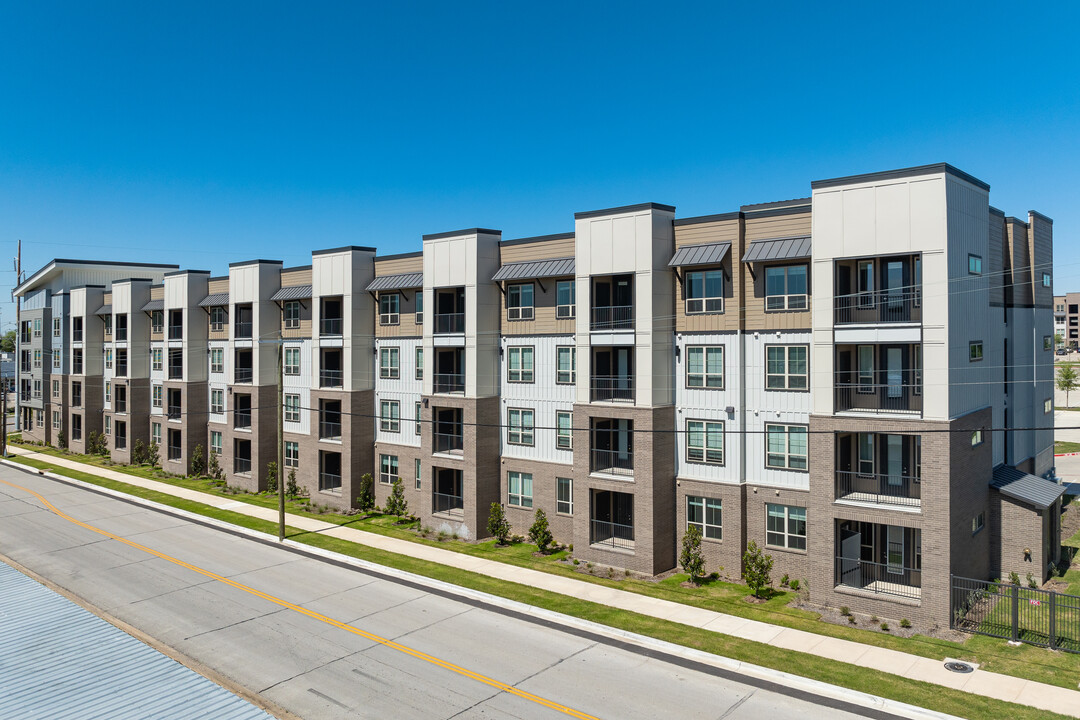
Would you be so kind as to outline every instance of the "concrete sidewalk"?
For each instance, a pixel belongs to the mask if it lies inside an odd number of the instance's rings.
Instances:
[[[733,616],[579,580],[506,564],[435,547],[332,524],[306,517],[288,514],[285,521],[292,527],[484,575],[735,637],[873,669],[908,678],[1074,717],[1080,718],[1080,692],[1068,689],[976,669],[973,673],[959,674],[946,670],[942,661]],[[13,454],[36,458],[58,468],[67,468],[274,522],[278,519],[278,511],[82,463],[76,461],[12,447]]]

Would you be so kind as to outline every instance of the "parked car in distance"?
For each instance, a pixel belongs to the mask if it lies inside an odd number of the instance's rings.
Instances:
[[[1059,348],[1056,352],[1057,355],[1062,356],[1067,354],[1069,352],[1064,348]]]

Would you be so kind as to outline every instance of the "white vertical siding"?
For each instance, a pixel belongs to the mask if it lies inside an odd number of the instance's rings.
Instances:
[[[809,473],[766,468],[766,425],[772,423],[808,425],[811,406],[810,392],[766,390],[766,346],[773,345],[810,345],[810,332],[765,332],[744,334],[745,401],[743,426],[747,432],[744,437],[745,479],[750,483],[805,490],[809,489]],[[808,370],[812,384],[815,376],[814,358],[810,356]]]
[[[741,466],[744,450],[744,437],[742,432],[741,394],[744,388],[744,361],[739,333],[730,332],[714,334],[682,334],[675,339],[678,350],[675,379],[677,450],[675,459],[677,476],[681,478],[737,483],[742,480]],[[686,462],[686,447],[687,443],[686,420],[724,421],[724,462],[723,466]],[[688,388],[686,375],[688,364],[687,350],[689,346],[724,347],[724,389]],[[725,410],[728,406],[736,409],[730,414]]]
[[[499,380],[501,385],[500,420],[501,450],[503,457],[572,464],[574,452],[556,448],[556,411],[573,411],[575,384],[557,384],[557,347],[574,347],[574,335],[556,336],[518,336],[501,338],[502,354]],[[530,409],[534,411],[534,442],[532,446],[511,445],[507,443],[508,408]],[[530,383],[512,383],[507,381],[508,347],[529,346],[534,349],[534,381]],[[588,383],[588,358],[577,357],[577,383]],[[575,419],[573,424],[576,428],[580,423]]]
[[[421,443],[422,433],[428,431],[429,427],[421,427],[421,434],[415,433],[415,404],[421,401],[424,382],[416,379],[416,369],[415,354],[416,348],[422,346],[422,338],[376,338],[375,343],[374,364],[376,376],[374,414],[378,417],[383,400],[398,401],[399,405],[400,429],[398,433],[381,431],[378,418],[374,419],[376,431],[376,441],[418,447]],[[378,377],[381,349],[395,347],[399,349],[399,377],[395,379],[383,379]]]
[[[300,349],[300,370],[298,375],[283,374],[283,394],[296,394],[300,396],[300,422],[284,421],[284,431],[293,433],[310,434],[311,430],[312,403],[310,394],[313,360],[311,339],[287,340],[284,345],[284,350],[295,349]]]

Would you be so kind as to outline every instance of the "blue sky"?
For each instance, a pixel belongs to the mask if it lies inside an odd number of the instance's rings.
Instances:
[[[813,179],[947,161],[991,184],[991,203],[1014,216],[1034,208],[1055,218],[1056,290],[1080,290],[1077,189],[1080,185],[1080,45],[1076,39],[1080,7],[1068,2],[1045,8],[999,4],[781,4],[487,3],[29,3],[0,2],[0,283],[5,301],[15,275],[2,255],[24,242],[23,268],[32,271],[54,256],[165,262],[223,273],[229,262],[260,257],[307,265],[311,250],[350,244],[378,246],[381,255],[419,249],[421,234],[475,226],[500,228],[506,239],[573,230],[573,212],[645,201],[675,204],[679,216],[727,212],[743,204],[806,196]],[[3,327],[13,324],[14,305],[0,302]]]

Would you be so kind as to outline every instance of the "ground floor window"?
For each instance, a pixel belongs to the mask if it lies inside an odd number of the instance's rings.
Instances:
[[[531,473],[508,472],[508,504],[520,507],[529,508],[533,507],[532,488],[533,477]]]
[[[296,468],[299,466],[299,446],[298,442],[286,441],[284,449],[284,463],[285,467]]]
[[[392,484],[399,479],[399,473],[398,456],[384,454],[380,456],[380,482],[384,484]]]
[[[572,478],[557,478],[557,514],[573,515],[573,482]]]
[[[220,455],[222,451],[222,433],[219,431],[211,431],[210,436],[210,451]],[[158,427],[159,441],[160,439],[160,425],[154,424]]]
[[[704,538],[722,540],[722,503],[721,499],[687,496],[687,524],[688,528],[692,526],[698,528]]]
[[[421,461],[418,457],[415,460],[415,489],[420,490],[421,488]]]
[[[806,508],[800,507],[772,504],[767,504],[767,523],[766,544],[770,546],[801,550],[806,550]]]

